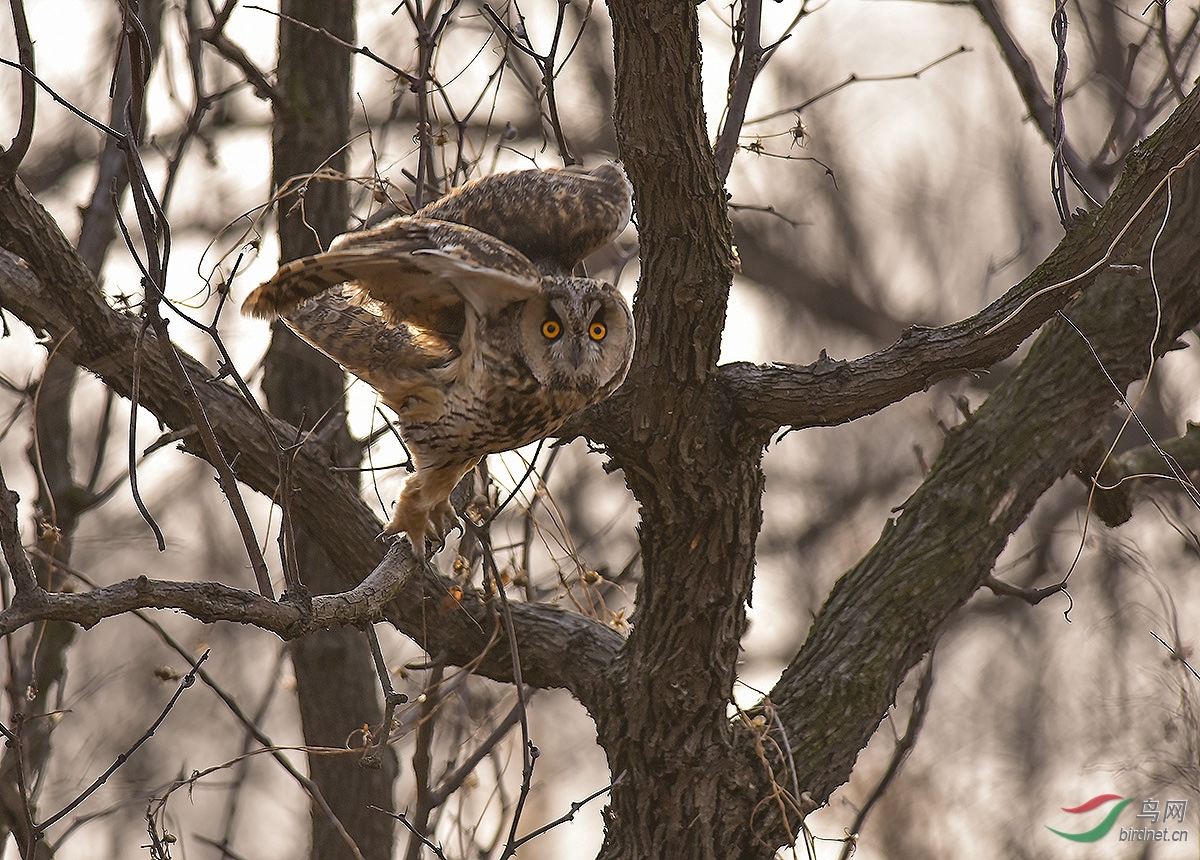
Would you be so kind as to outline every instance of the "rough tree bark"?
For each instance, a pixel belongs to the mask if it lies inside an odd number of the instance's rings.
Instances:
[[[910,330],[893,347],[850,363],[822,359],[807,367],[716,365],[732,268],[728,223],[702,110],[696,12],[693,4],[610,0],[616,49],[618,142],[636,194],[643,268],[635,306],[640,341],[629,380],[617,395],[564,430],[603,444],[640,503],[644,575],[628,640],[587,618],[547,606],[513,605],[525,683],[571,689],[592,715],[615,778],[602,856],[610,858],[767,858],[794,836],[806,799],[782,797],[794,780],[812,802],[821,803],[843,782],[911,667],[927,652],[942,625],[985,583],[998,554],[1041,494],[1078,461],[1104,430],[1119,392],[1200,318],[1200,253],[1190,227],[1200,215],[1200,98],[1193,94],[1131,155],[1121,182],[1103,208],[1074,226],[1044,264],[1005,296],[968,320],[944,328]],[[839,581],[812,626],[808,640],[763,704],[763,725],[727,716],[750,590],[763,484],[759,462],[764,445],[778,430],[840,423],[871,413],[945,376],[981,369],[1004,357],[1071,300],[1066,322],[1049,324],[1018,369],[948,440],[925,481],[867,555]],[[62,354],[96,373],[121,394],[130,392],[135,321],[109,309],[49,218],[13,178],[0,177],[0,241],[29,271],[0,255],[0,305],[63,341]],[[409,636],[458,665],[486,652],[476,671],[511,681],[511,663],[494,605],[470,590],[453,613],[437,611],[447,583],[429,571],[414,573],[404,547],[396,547],[378,571],[410,579],[384,614]],[[184,606],[199,617],[253,620],[290,637],[307,631],[324,604],[277,604],[244,592],[208,586],[205,604],[157,582],[135,580],[111,591],[128,601],[115,608],[89,596],[20,593],[0,620],[0,632],[31,617],[74,617],[88,623],[132,605]],[[294,516],[337,562],[343,582],[355,583],[380,562],[375,521],[347,481],[326,469],[328,460],[304,445],[293,459]],[[248,404],[196,362],[187,362],[224,449],[239,451],[239,479],[268,494],[277,482],[275,447]],[[142,403],[180,434],[186,450],[201,452],[161,355],[163,347],[148,337],[141,357]],[[1145,268],[1155,234],[1166,224],[1154,250],[1157,279],[1152,288]],[[267,422],[282,439],[295,431],[272,419]],[[772,744],[793,752],[795,774]],[[1141,272],[1108,267],[1135,262]]]
[[[780,754],[757,759],[752,729],[731,729],[726,713],[750,585],[753,542],[760,523],[760,452],[777,429],[839,422],[873,409],[871,388],[857,386],[853,366],[824,360],[807,372],[715,366],[728,286],[728,233],[701,110],[695,12],[677,4],[610,1],[617,49],[617,141],[636,192],[642,267],[636,307],[640,346],[634,373],[595,427],[641,505],[641,540],[645,571],[613,701],[593,714],[613,772],[628,774],[614,790],[603,857],[768,857],[794,833],[801,810],[773,802],[764,762],[787,790],[788,764]],[[1163,318],[1155,333],[1154,291],[1145,274],[1114,273],[1097,262],[1147,264],[1156,228],[1166,215],[1160,179],[1200,147],[1200,116],[1194,95],[1129,165],[1124,181],[1101,214],[1077,227],[1029,282],[1045,285],[1069,282],[1032,300],[1061,299],[1092,286],[1070,315],[1097,351],[1094,357],[1078,332],[1062,322],[1050,325],[1020,368],[947,442],[928,479],[862,562],[840,579],[812,628],[807,642],[764,703],[781,721],[773,741],[792,750],[799,789],[820,804],[849,776],[854,760],[894,700],[900,681],[931,647],[942,623],[984,583],[1001,549],[1041,495],[1101,436],[1118,392],[1098,365],[1102,365],[1120,390],[1146,371],[1152,345],[1159,354],[1200,317],[1199,250],[1190,227],[1200,210],[1200,171],[1188,165],[1173,179],[1174,208],[1155,250]],[[938,341],[913,333],[875,359],[890,364],[872,383],[902,384],[907,374],[930,380],[905,357],[905,341],[922,340],[921,360],[934,357]],[[999,325],[975,320],[941,332],[949,347],[960,333],[986,352]],[[847,392],[846,414],[804,403],[824,383]],[[1030,309],[1014,303],[1009,325]]]

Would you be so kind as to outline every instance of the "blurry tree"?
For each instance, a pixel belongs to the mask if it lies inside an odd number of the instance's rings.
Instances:
[[[269,72],[226,32],[234,14],[270,14],[253,6],[184,3],[173,31],[158,4],[121,3],[109,117],[74,116],[102,133],[95,190],[73,244],[38,200],[74,144],[37,159],[34,101],[56,84],[36,58],[22,3],[12,0],[21,116],[0,161],[0,308],[44,338],[49,357],[37,383],[7,386],[32,409],[38,538],[22,546],[15,495],[3,486],[0,529],[8,572],[0,621],[8,652],[6,751],[0,767],[0,827],[24,857],[49,856],[90,817],[73,813],[157,731],[154,720],[92,787],[43,803],[76,628],[150,608],[174,608],[204,622],[237,621],[289,641],[309,772],[304,776],[243,706],[160,624],[158,635],[190,663],[164,718],[198,678],[223,700],[254,746],[267,751],[311,799],[313,857],[389,855],[399,820],[405,856],[509,856],[576,813],[584,799],[536,824],[527,819],[540,752],[530,731],[530,698],[537,689],[565,688],[588,710],[610,770],[604,836],[601,858],[757,858],[816,849],[804,820],[846,782],[905,681],[981,588],[1034,605],[1067,589],[1069,575],[1011,583],[993,573],[1002,550],[1047,493],[1041,516],[1126,521],[1144,484],[1127,478],[1158,472],[1195,504],[1196,432],[1118,452],[1127,393],[1200,319],[1200,249],[1193,226],[1200,215],[1200,106],[1183,84],[1193,72],[1199,21],[1168,26],[1166,3],[1138,10],[1054,6],[1052,70],[1039,71],[992,0],[973,3],[1051,156],[1051,194],[1064,234],[1017,285],[969,317],[934,328],[910,326],[882,300],[883,255],[851,193],[824,182],[805,217],[824,218],[842,233],[852,266],[803,266],[785,247],[784,219],[727,196],[746,154],[816,160],[801,116],[822,96],[864,83],[859,75],[793,104],[783,71],[764,117],[750,116],[756,86],[816,8],[748,0],[722,10],[733,47],[727,94],[715,139],[706,114],[701,59],[708,5],[610,0],[614,135],[597,9],[567,0],[524,12],[515,4],[406,1],[394,10],[416,48],[410,62],[393,64],[385,27],[356,40],[354,5],[285,0],[278,14],[278,69]],[[216,159],[218,133],[248,109],[233,97],[245,87],[270,104],[280,258],[307,253],[350,225],[352,190],[364,189],[367,209],[405,210],[514,154],[548,148],[573,164],[612,140],[634,186],[640,273],[634,307],[639,346],[626,385],[559,434],[600,449],[636,499],[638,558],[620,570],[587,568],[577,548],[544,565],[534,551],[543,483],[518,518],[525,539],[493,551],[488,523],[505,496],[483,469],[464,496],[464,534],[449,570],[417,566],[403,541],[387,549],[353,470],[389,449],[383,433],[349,436],[342,376],[276,326],[260,382],[270,413],[262,411],[225,343],[233,326],[226,308],[245,259],[268,234],[248,215],[210,278],[200,310],[169,264],[185,152],[198,147]],[[939,382],[998,366],[1039,328],[1031,348],[951,429],[911,495],[887,518],[878,540],[839,577],[771,687],[746,707],[733,706],[767,491],[761,463],[769,442],[794,430],[854,423]],[[195,582],[158,574],[91,584],[70,548],[77,521],[126,486],[161,544],[165,541],[138,489],[138,414],[165,428],[150,450],[173,444],[209,463],[231,510],[254,579],[226,568]],[[760,364],[719,360],[738,260],[743,273],[821,320],[887,346],[856,360]],[[87,476],[75,477],[71,386],[79,366],[107,385]],[[839,847],[848,851],[916,740],[933,686],[930,659],[913,689],[909,728]],[[171,794],[235,767],[228,762],[160,786],[139,785],[153,857],[172,852]],[[405,709],[374,625],[383,620],[423,649],[421,696]],[[472,807],[466,791],[519,727],[517,795],[495,776],[499,805]],[[381,127],[350,98],[350,57],[397,88]],[[284,594],[277,597],[245,487],[276,502]],[[128,475],[102,482],[104,452],[114,445],[112,393],[131,399]],[[118,234],[135,260],[141,283],[100,284],[107,248]],[[1074,91],[1067,87],[1068,24],[1081,22],[1092,74]],[[1066,132],[1075,104],[1103,104],[1108,126],[1087,143]],[[391,810],[397,738],[412,738],[412,767]],[[822,513],[832,523],[862,503],[850,487]],[[1088,493],[1062,501],[1051,488],[1074,472]],[[231,799],[223,838],[196,838],[233,857]],[[197,360],[167,337],[194,334],[210,360]],[[892,78],[914,78],[965,53],[960,49]],[[174,128],[157,116],[183,104],[187,118]],[[166,97],[153,86],[155,65],[169,67]],[[881,499],[903,480],[900,471],[870,491]],[[913,211],[912,238],[932,229]],[[637,585],[627,621],[623,587]],[[184,50],[160,59],[181,31]],[[763,22],[785,12],[769,41]],[[594,105],[571,95],[599,89]],[[452,701],[478,713],[454,717]]]

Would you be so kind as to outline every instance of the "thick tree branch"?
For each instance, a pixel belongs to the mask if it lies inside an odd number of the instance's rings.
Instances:
[[[471,591],[451,600],[444,578],[418,566],[404,546],[396,544],[366,578],[354,588],[333,595],[287,596],[277,603],[254,592],[217,583],[154,580],[142,575],[87,592],[48,592],[38,587],[22,590],[0,616],[0,637],[34,621],[57,620],[91,627],[103,619],[134,610],[152,608],[180,610],[205,623],[221,621],[250,624],[289,640],[326,627],[366,624],[385,616],[432,649],[452,654],[457,665],[480,660],[480,671],[499,680],[511,681],[511,658],[494,604]],[[567,687],[587,703],[604,684],[623,640],[618,633],[580,614],[545,605],[513,603],[510,607],[521,650],[524,681],[538,687]],[[10,539],[16,534],[15,507],[0,506],[0,530],[6,554],[20,553],[20,544]],[[0,490],[6,499],[15,494]]]
[[[724,189],[711,148],[704,119],[697,21],[688,6],[660,0],[653,2],[610,2],[614,26],[616,122],[621,157],[635,191],[642,272],[633,310],[639,339],[630,379],[662,383],[668,391],[678,390],[681,400],[695,394],[696,386],[680,384],[707,380],[716,369],[734,263]],[[631,41],[650,32],[671,34],[681,47],[670,68],[663,69],[664,53],[645,49],[644,42]]]
[[[369,623],[381,617],[385,604],[398,595],[412,575],[416,563],[397,547],[358,585],[346,592],[312,597],[310,602],[302,596],[275,601],[248,590],[231,587],[217,582],[187,582],[151,579],[139,576],[87,592],[47,592],[41,589],[20,595],[0,615],[0,635],[4,635],[34,621],[54,620],[75,623],[88,629],[105,618],[144,608],[178,609],[205,623],[227,621],[254,625],[289,640],[321,628]]]
[[[745,420],[769,433],[785,425],[793,428],[836,425],[870,414],[942,379],[985,369],[1012,353],[1022,341],[1071,300],[1103,277],[1136,284],[1143,275],[1136,268],[1112,266],[1128,262],[1126,255],[1162,218],[1157,207],[1165,200],[1168,178],[1191,166],[1200,149],[1200,101],[1193,94],[1156,133],[1130,155],[1126,172],[1107,203],[1090,221],[1073,227],[1052,254],[1031,274],[978,314],[942,328],[910,328],[896,343],[883,350],[849,362],[822,357],[809,366],[733,364],[722,366],[719,378]],[[1144,266],[1145,257],[1133,261]]]
[[[805,644],[770,695],[791,737],[805,739],[795,752],[801,787],[823,800],[848,777],[855,758],[894,699],[899,683],[929,649],[943,623],[984,584],[1001,549],[1041,496],[1105,430],[1112,407],[1126,386],[1147,372],[1150,350],[1159,355],[1173,346],[1177,337],[1200,319],[1200,250],[1193,228],[1200,214],[1200,159],[1174,175],[1169,216],[1163,199],[1142,216],[1154,229],[1141,229],[1137,242],[1123,250],[1122,260],[1146,264],[1152,252],[1157,280],[1152,286],[1147,275],[1103,274],[1069,313],[1071,324],[1056,320],[1041,334],[1019,367],[964,424],[950,434],[926,481],[903,506],[902,514],[887,524],[877,545],[838,582],[815,621]],[[1135,175],[1151,169],[1161,175],[1200,135],[1195,93],[1128,168]],[[1156,229],[1165,222],[1163,233],[1154,245]]]

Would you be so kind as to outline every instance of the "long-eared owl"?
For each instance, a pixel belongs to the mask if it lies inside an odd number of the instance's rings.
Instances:
[[[624,381],[634,349],[634,323],[628,304],[611,284],[571,274],[584,257],[610,242],[628,224],[632,209],[631,188],[620,166],[608,163],[594,169],[522,170],[471,181],[410,216],[395,217],[374,228],[337,236],[326,252],[287,263],[248,296],[243,312],[267,319],[277,314],[301,337],[373,387],[396,414],[416,470],[405,483],[383,535],[406,533],[417,556],[424,557],[426,535],[440,540],[457,521],[448,496],[455,485],[484,455],[516,449],[553,433],[572,415],[610,395]]]

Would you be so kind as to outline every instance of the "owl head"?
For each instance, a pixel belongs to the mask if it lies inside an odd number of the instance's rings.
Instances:
[[[626,302],[613,285],[597,280],[574,277],[546,277],[538,296],[527,301],[522,309],[519,344],[522,357],[539,382],[552,389],[573,390],[587,395],[593,403],[605,397],[623,382],[629,367],[634,347],[634,327],[632,315]]]

